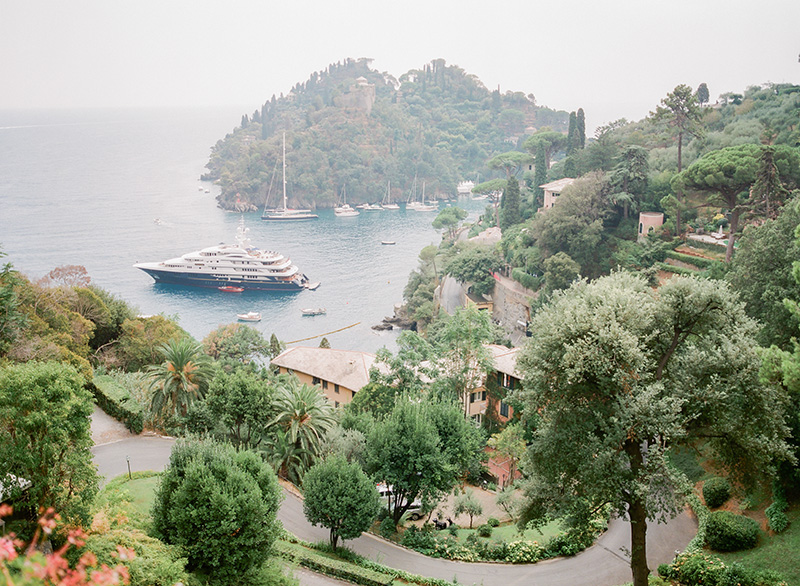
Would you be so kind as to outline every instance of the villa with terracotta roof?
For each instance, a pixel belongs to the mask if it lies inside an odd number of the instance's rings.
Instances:
[[[302,383],[319,386],[324,394],[335,407],[349,403],[357,392],[369,382],[369,371],[376,358],[374,354],[358,351],[299,346],[287,349],[272,360],[271,364],[279,368],[279,372],[283,374],[287,373],[296,375]]]

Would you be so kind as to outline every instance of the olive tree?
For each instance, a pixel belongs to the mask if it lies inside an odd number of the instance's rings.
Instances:
[[[616,515],[627,516],[631,526],[631,567],[635,586],[647,585],[646,533],[648,520],[664,519],[679,512],[688,483],[684,475],[668,464],[665,453],[668,448],[703,439],[721,468],[748,485],[766,471],[774,457],[788,457],[787,430],[782,409],[785,398],[777,387],[761,385],[758,377],[760,362],[754,337],[757,328],[733,293],[722,283],[687,277],[675,277],[655,291],[640,277],[622,272],[589,283],[579,282],[555,296],[532,320],[531,330],[536,333],[517,360],[524,384],[519,397],[525,401],[525,412],[539,417],[526,462],[526,508],[520,522],[542,522],[553,515],[575,524],[587,522],[598,510],[609,505]]]

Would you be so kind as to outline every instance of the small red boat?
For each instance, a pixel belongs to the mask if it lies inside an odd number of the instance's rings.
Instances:
[[[222,287],[218,287],[218,290],[223,292],[234,293],[240,293],[244,291],[244,289],[240,287],[230,286],[220,286]]]

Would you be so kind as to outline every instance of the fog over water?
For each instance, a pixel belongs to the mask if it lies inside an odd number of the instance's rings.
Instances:
[[[424,245],[439,243],[441,236],[430,225],[437,214],[402,210],[365,213],[353,218],[335,218],[331,210],[321,210],[319,221],[286,224],[263,222],[258,213],[240,215],[223,211],[215,205],[216,186],[199,181],[212,145],[239,122],[240,114],[236,109],[196,110],[108,110],[0,112],[0,246],[16,269],[35,279],[61,265],[84,265],[95,283],[138,307],[142,313],[176,316],[180,324],[199,340],[220,325],[236,321],[236,314],[259,310],[264,318],[254,326],[268,337],[273,332],[286,342],[344,329],[327,337],[334,348],[374,351],[383,346],[394,348],[397,332],[377,333],[370,328],[393,313],[393,305],[402,301],[402,291]],[[317,291],[292,294],[247,292],[233,295],[210,290],[154,284],[151,278],[131,265],[139,261],[160,261],[221,242],[233,243],[237,225],[243,216],[253,245],[288,255],[311,280],[323,283]],[[476,216],[486,203],[465,198],[457,203]],[[301,308],[325,307],[327,315],[303,318]],[[383,239],[397,241],[395,246],[382,246]],[[318,346],[319,337],[304,343]]]

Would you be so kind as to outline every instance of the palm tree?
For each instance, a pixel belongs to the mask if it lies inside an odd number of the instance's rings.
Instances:
[[[263,450],[267,461],[281,478],[287,479],[294,484],[300,484],[305,471],[313,464],[314,459],[308,451],[298,447],[290,441],[288,433],[278,428],[274,428],[268,438]]]
[[[200,344],[189,338],[184,338],[179,340],[172,340],[160,346],[158,351],[165,357],[162,364],[149,367],[148,372],[151,382],[151,413],[165,418],[171,415],[185,415],[193,400],[203,397],[212,377],[211,359],[204,353]]]
[[[278,385],[273,403],[276,414],[268,426],[273,429],[271,442],[274,452],[269,458],[275,462],[277,471],[286,474],[289,461],[297,470],[293,476],[300,477],[320,453],[322,441],[325,435],[336,423],[334,408],[317,387],[301,383],[296,377],[286,378]]]

